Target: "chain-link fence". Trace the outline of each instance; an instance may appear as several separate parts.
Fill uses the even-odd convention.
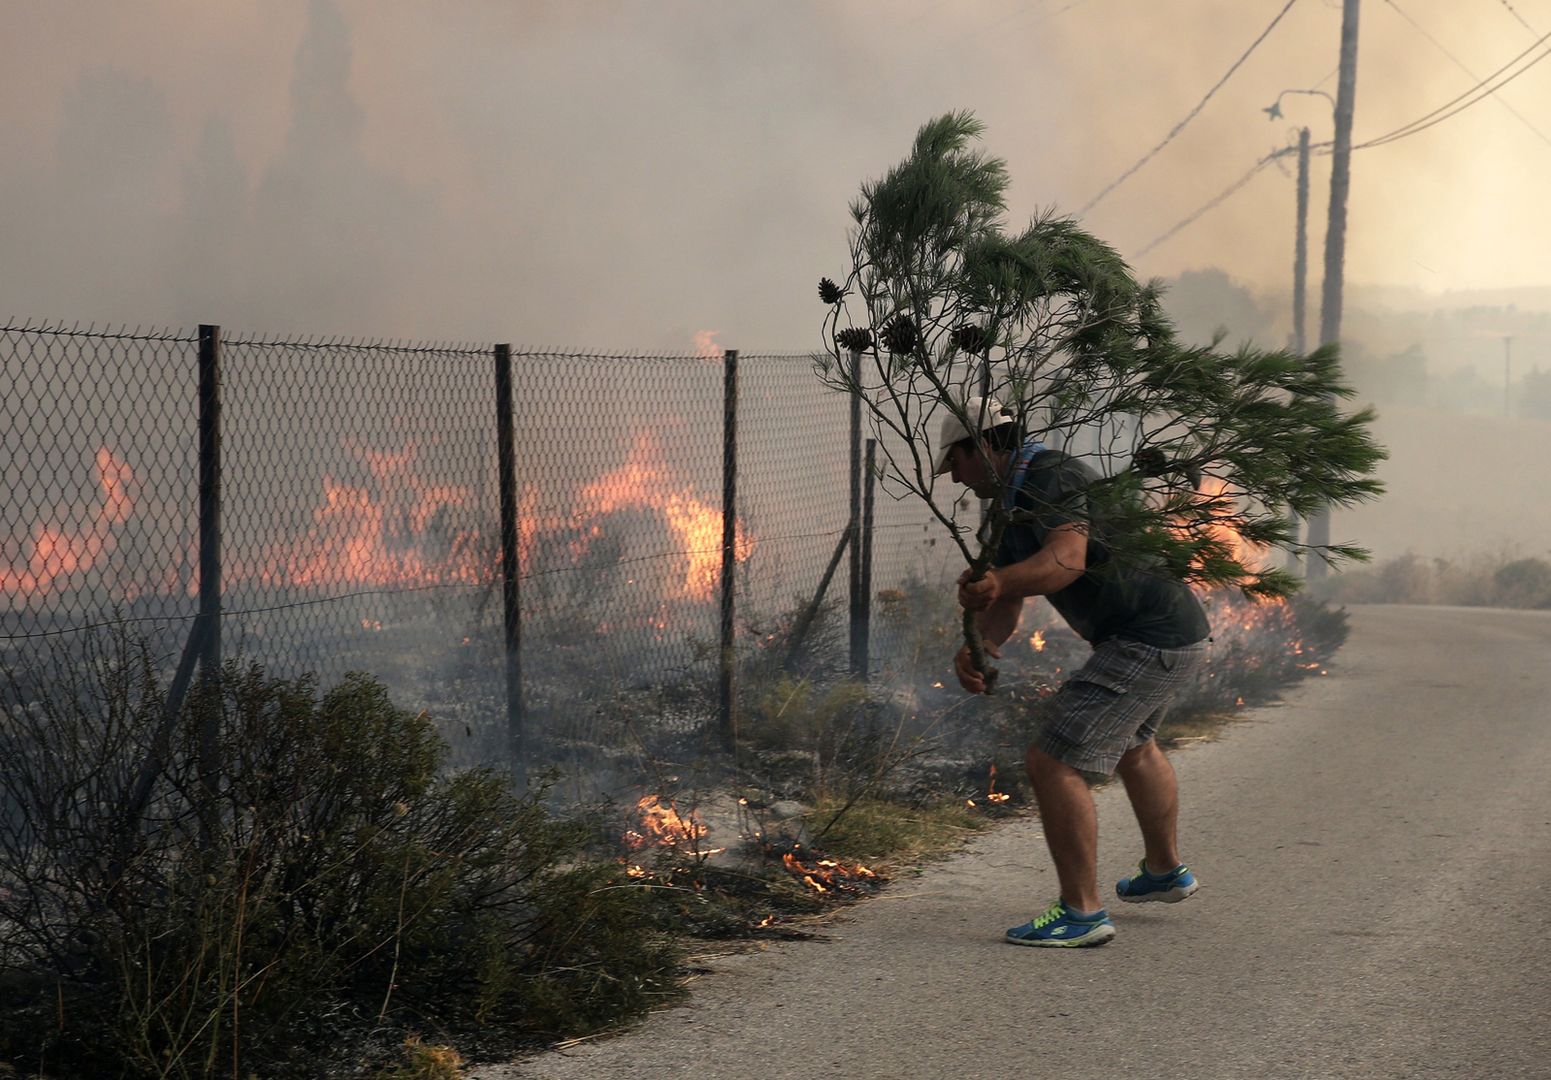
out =
[[[23,325],[0,328],[5,427],[0,574],[2,657],[22,693],[69,656],[68,642],[108,625],[125,624],[146,641],[170,682],[179,658],[254,660],[276,676],[314,673],[325,686],[352,669],[376,674],[406,706],[430,710],[463,763],[509,760],[518,733],[532,762],[606,753],[673,757],[726,739],[738,701],[786,672],[843,671],[890,654],[885,624],[866,634],[870,597],[915,574],[939,582],[950,572],[919,508],[878,495],[864,542],[860,480],[854,492],[849,403],[820,385],[806,355],[622,356],[528,353],[492,346],[277,340],[200,332],[108,332]],[[509,436],[501,428],[502,368],[511,402]],[[507,523],[503,528],[503,446],[509,446]],[[847,630],[862,619],[861,656]],[[730,597],[722,588],[724,560],[732,568]],[[730,534],[723,502],[735,490]]]
[[[96,333],[44,328],[0,330],[0,486],[4,527],[0,532],[0,596],[5,601],[0,633],[8,661],[21,658],[25,644],[37,652],[63,644],[62,638],[123,620],[160,645],[197,611],[191,590],[197,577],[197,353],[195,336],[173,332]]]

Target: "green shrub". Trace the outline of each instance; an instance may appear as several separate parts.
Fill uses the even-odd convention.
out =
[[[269,679],[260,668],[229,666],[221,680],[201,685],[178,717],[143,812],[126,826],[124,812],[162,713],[159,691],[125,643],[113,677],[66,701],[7,703],[5,717],[16,746],[0,763],[0,799],[11,805],[0,846],[0,1057],[73,1075],[187,1077],[256,1073],[268,1077],[317,1075],[372,1031],[406,1023],[452,1033],[487,1027],[515,1040],[583,1033],[640,1011],[674,990],[675,949],[654,927],[642,890],[626,887],[622,866],[585,859],[592,823],[554,818],[544,807],[542,790],[519,795],[504,774],[488,770],[439,771],[445,752],[429,719],[394,707],[382,686],[359,674],[320,696],[310,681]]]

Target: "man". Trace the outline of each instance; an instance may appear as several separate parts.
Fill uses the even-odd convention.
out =
[[[1044,913],[1006,932],[1007,940],[1020,945],[1067,947],[1103,944],[1116,934],[1097,889],[1097,820],[1088,780],[1120,774],[1142,833],[1145,852],[1136,872],[1116,884],[1121,901],[1181,901],[1198,889],[1198,881],[1180,860],[1176,837],[1178,802],[1175,773],[1154,738],[1171,696],[1202,662],[1210,624],[1190,588],[1167,576],[1114,564],[1100,522],[1091,521],[1085,491],[1098,477],[1088,464],[1027,440],[997,401],[971,398],[964,413],[982,429],[976,437],[951,415],[942,425],[935,474],[947,472],[982,498],[1005,497],[1007,509],[1025,512],[1006,528],[992,567],[977,582],[959,577],[958,602],[976,616],[991,657],[1017,628],[1025,597],[1043,596],[1094,649],[1088,661],[1068,678],[1050,701],[1050,716],[1027,751],[1026,764],[1060,885],[1060,898]],[[954,659],[957,677],[965,690],[982,694],[987,688],[964,646]]]

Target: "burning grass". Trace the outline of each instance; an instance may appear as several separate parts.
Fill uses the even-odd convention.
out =
[[[231,687],[263,707],[223,706],[222,724],[248,724],[224,743],[233,777],[299,755],[285,785],[229,792],[216,818],[252,824],[273,810],[276,830],[224,834],[215,875],[183,881],[163,868],[147,872],[165,902],[140,908],[135,931],[91,939],[145,944],[153,989],[183,970],[199,976],[179,1001],[203,1017],[237,1004],[250,1060],[261,1060],[266,1037],[317,1045],[346,1044],[354,1018],[382,1015],[384,1026],[433,1016],[440,1031],[483,1031],[458,1040],[463,1053],[500,1038],[552,1039],[599,1030],[675,995],[685,943],[807,937],[827,911],[877,892],[900,867],[953,849],[999,816],[1024,812],[1028,799],[1020,759],[1041,703],[1086,656],[1087,646],[1064,628],[1030,619],[1007,646],[1005,689],[994,698],[971,698],[945,682],[955,641],[950,589],[893,589],[880,608],[881,673],[870,688],[850,683],[817,662],[790,673],[763,654],[743,667],[743,740],[737,760],[719,759],[703,742],[710,704],[694,689],[657,686],[629,711],[625,694],[607,696],[608,720],[634,732],[684,727],[682,766],[666,759],[617,761],[610,779],[692,775],[701,798],[667,779],[635,792],[605,825],[514,798],[477,771],[444,774],[429,717],[403,715],[362,682],[335,708],[324,708],[304,683],[279,684],[250,674]],[[1209,597],[1215,632],[1212,663],[1177,709],[1164,738],[1192,738],[1302,677],[1318,676],[1345,637],[1345,614],[1306,600],[1255,605],[1226,592]],[[26,1062],[63,986],[66,1023],[49,1050],[56,1060],[122,1049],[113,1003],[72,971],[66,980],[10,962],[0,1010],[0,1055]],[[253,907],[236,913],[231,904],[253,880],[247,858],[278,874],[291,858],[320,858],[319,835],[335,837],[333,850],[367,887],[326,902],[344,904],[334,930],[303,920],[300,940],[278,930],[297,894],[248,888]],[[320,805],[294,793],[396,763],[419,778],[411,797],[357,799],[350,828],[302,828],[285,815]],[[198,861],[200,813],[180,801],[199,788],[189,743],[184,777],[163,795],[175,841],[148,853]],[[110,717],[114,723],[154,723],[157,697],[127,654],[113,663],[113,692],[128,704]],[[520,910],[547,928],[530,934],[458,904],[488,895],[464,874],[494,873]],[[222,989],[218,978],[238,969],[271,971],[255,950],[301,940],[305,954],[276,964],[262,995]],[[103,739],[80,727],[36,730],[40,742],[70,734],[68,746],[145,747],[146,733],[111,732]],[[166,1060],[167,1016],[150,1032],[141,1008],[138,1061]],[[366,955],[353,959],[328,934],[368,917]],[[507,856],[526,849],[535,861],[521,883],[501,877]],[[99,972],[122,974],[136,956],[122,950],[95,957]],[[470,861],[455,823],[465,822],[493,862]],[[302,979],[289,1007],[269,1015],[283,978]],[[51,852],[64,863],[57,880],[79,880],[80,853]],[[89,708],[55,713],[89,725]],[[822,617],[812,641],[836,637]],[[102,805],[120,805],[122,793],[104,792]],[[263,1075],[289,1076],[284,1060]],[[343,956],[349,976],[333,977]]]
[[[715,826],[702,819],[699,810],[680,798],[650,795],[641,798],[628,813],[620,839],[627,876],[667,915],[679,932],[703,939],[726,939],[809,936],[791,923],[823,912],[832,905],[872,894],[886,883],[885,875],[857,861],[817,848],[780,829],[771,830],[745,798],[720,810]],[[807,835],[802,819],[795,822],[798,835]]]

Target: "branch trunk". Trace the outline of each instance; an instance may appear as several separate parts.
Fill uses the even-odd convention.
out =
[[[991,695],[994,691],[999,669],[992,666],[985,645],[984,637],[978,624],[977,613],[966,610],[961,613],[964,640],[976,671],[983,677],[985,684],[985,695]],[[990,567],[1006,524],[1006,515],[994,509],[991,515],[991,533],[983,540],[979,553],[970,564],[970,582],[981,580]]]

